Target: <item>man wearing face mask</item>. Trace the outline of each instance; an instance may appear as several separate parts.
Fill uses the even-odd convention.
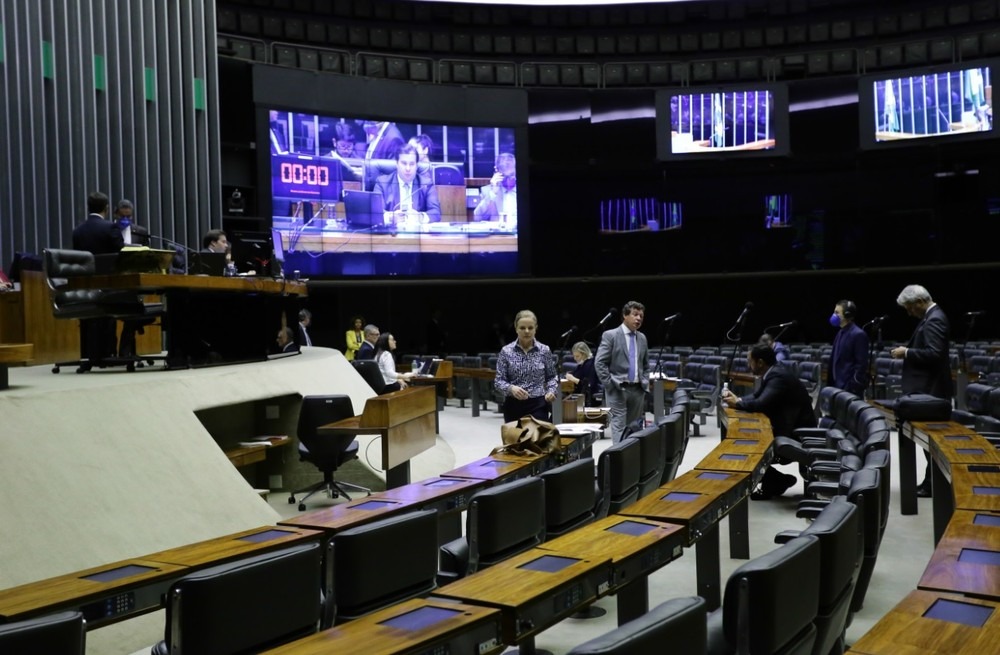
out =
[[[751,373],[760,378],[760,386],[751,396],[740,398],[727,389],[723,392],[722,399],[728,406],[750,412],[760,412],[766,415],[770,421],[773,435],[791,437],[795,428],[816,427],[816,420],[809,394],[790,367],[778,366],[774,350],[768,344],[758,343],[749,350],[748,361]],[[760,483],[760,488],[751,495],[754,500],[766,500],[782,494],[796,482],[796,476],[782,473],[770,466]]]
[[[133,203],[127,199],[122,199],[117,203],[115,211],[113,215],[113,220],[122,232],[123,240],[125,245],[150,246],[150,241],[149,232],[145,227],[138,225],[134,222],[133,210]]]
[[[510,221],[516,225],[517,213],[516,163],[514,155],[509,153],[500,153],[496,159],[495,166],[495,173],[491,179],[490,184],[481,188],[480,200],[474,211],[475,220],[486,221],[498,221],[501,215],[506,215]]]
[[[851,392],[862,397],[868,381],[868,360],[869,340],[867,334],[854,322],[857,310],[855,303],[846,299],[838,302],[829,320],[831,325],[839,329],[834,341],[828,373],[827,385]]]

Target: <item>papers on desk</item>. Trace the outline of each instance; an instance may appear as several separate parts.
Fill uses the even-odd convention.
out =
[[[288,437],[284,435],[277,436],[264,436],[254,437],[246,441],[242,441],[237,444],[241,447],[268,447],[281,444],[287,441]]]

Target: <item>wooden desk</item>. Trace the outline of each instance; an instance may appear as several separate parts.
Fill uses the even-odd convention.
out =
[[[607,593],[616,593],[618,625],[622,625],[648,612],[648,575],[681,556],[687,539],[686,528],[678,525],[622,516],[609,516],[540,545],[540,549],[556,551],[582,558],[594,559],[608,555],[612,557],[610,586]]]
[[[377,434],[381,435],[382,463],[386,470],[386,487],[391,488],[410,483],[410,471],[409,460],[414,456],[435,446],[435,420],[437,408],[434,389],[430,387],[408,387],[408,388],[368,399],[361,415],[319,427],[317,433],[322,434]]]
[[[952,465],[952,486],[954,497],[954,505],[956,510],[975,510],[1000,512],[1000,470],[993,466],[971,465]]]
[[[399,653],[464,653],[479,655],[489,655],[502,651],[500,610],[486,607],[433,599],[410,600],[265,652],[271,655],[318,655],[332,653],[340,655],[391,655]]]
[[[989,473],[991,469],[1000,474],[1000,455],[991,443],[982,436],[973,432],[969,428],[959,429],[956,424],[948,424],[956,426],[948,429],[928,430],[925,435],[930,444],[932,497],[933,525],[935,543],[940,540],[955,508],[952,480],[957,467],[966,473],[972,472]]]
[[[8,364],[24,364],[33,359],[33,344],[24,344],[0,343],[0,391],[9,388]]]
[[[479,396],[479,387],[478,380],[483,379],[494,380],[496,374],[495,370],[487,368],[475,368],[453,367],[453,375],[456,377],[466,377],[471,378],[471,391],[470,398],[472,417],[478,417],[480,413],[480,404],[482,400]]]
[[[498,608],[502,613],[502,634],[504,643],[512,646],[529,639],[560,620],[589,605],[608,589],[611,572],[611,559],[607,555],[594,559],[580,558],[558,551],[535,548],[438,589],[434,595],[468,603]],[[556,571],[540,570],[544,564],[552,564]]]
[[[666,411],[664,393],[667,390],[676,390],[679,379],[660,375],[651,374],[650,379],[653,397],[653,420],[655,421],[665,415]]]
[[[451,477],[434,477],[425,480],[394,488],[374,495],[376,498],[412,502],[420,509],[432,509],[437,511],[439,519],[439,541],[443,544],[462,536],[461,513],[467,509],[469,501],[474,494],[487,486],[486,481]]]
[[[380,498],[373,496],[359,499],[299,515],[279,522],[279,526],[289,526],[308,529],[321,530],[330,535],[380,519],[417,509],[417,501],[411,500]]]
[[[310,541],[318,541],[323,535],[320,531],[291,527],[262,526],[253,529],[171,549],[148,555],[145,559],[157,562],[194,568],[201,568],[218,565],[241,558],[253,556]]]
[[[976,597],[1000,601],[1000,526],[1000,514],[985,513],[959,509],[954,514],[918,584],[919,589],[960,593]]]
[[[996,602],[969,598],[957,595],[916,590],[910,593],[869,631],[853,645],[850,652],[865,655],[983,655],[996,652],[997,645],[1000,641],[1000,605]],[[943,609],[946,603],[958,603],[951,606],[960,611],[981,611],[982,625],[967,625],[953,621],[931,618],[924,615],[931,609]]]
[[[84,276],[71,278],[66,286],[70,289],[98,289],[114,291],[133,291],[138,294],[162,294],[166,313],[161,322],[166,333],[167,365],[174,368],[229,362],[263,361],[274,348],[275,335],[285,316],[298,310],[296,299],[307,295],[306,285],[301,282],[276,280],[262,277],[231,277],[136,273],[126,274]]]
[[[487,481],[492,485],[524,478],[536,474],[540,458],[529,458],[503,454],[496,454],[475,461],[442,474],[445,477],[467,478]]]
[[[687,526],[688,545],[696,544],[696,566],[698,582],[698,594],[705,599],[710,611],[721,605],[721,584],[718,522],[735,507],[745,503],[752,487],[748,473],[704,470],[696,470],[688,472],[623,510],[619,515],[632,516],[681,524]]]
[[[718,410],[721,435],[724,440],[727,436],[731,425],[733,430],[738,426],[744,426],[749,429],[761,429],[766,428],[770,431],[770,424],[766,416],[760,413],[751,413],[728,406],[720,402],[720,406]]]

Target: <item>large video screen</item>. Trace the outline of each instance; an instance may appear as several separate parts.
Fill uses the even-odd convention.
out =
[[[518,196],[515,128],[433,124],[371,119],[363,116],[336,116],[265,108],[268,126],[272,221],[284,244],[285,268],[299,270],[303,275],[332,276],[445,276],[513,274],[518,272],[518,208],[527,204]]]
[[[909,145],[928,140],[936,142],[971,139],[996,138],[993,122],[992,91],[992,77],[997,71],[995,62],[968,64],[924,69],[900,74],[862,77],[859,89],[859,105],[861,113],[861,146],[870,148],[888,146]]]
[[[657,115],[658,155],[661,159],[678,159],[703,156],[743,156],[784,155],[789,153],[787,88],[779,85],[761,85],[756,87],[703,89],[689,88],[658,91],[656,99]]]

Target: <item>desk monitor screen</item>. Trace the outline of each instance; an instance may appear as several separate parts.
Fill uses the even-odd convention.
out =
[[[295,535],[295,532],[275,529],[271,529],[237,538],[239,539],[237,540],[255,543],[261,543],[290,536]]]
[[[630,536],[640,536],[657,529],[656,526],[636,521],[624,521],[611,526],[605,530]]]
[[[271,232],[272,234],[273,251],[275,260],[279,265],[283,266],[285,258],[285,253],[284,249],[283,236],[280,230],[272,228]]]
[[[696,500],[703,495],[699,493],[689,492],[671,492],[661,497],[661,500],[672,502],[691,502]]]
[[[379,623],[381,625],[401,630],[412,631],[422,630],[448,619],[461,615],[463,611],[431,606],[419,608],[396,616]]]
[[[146,573],[158,570],[153,567],[138,565],[127,565],[81,577],[81,579],[97,582],[112,582],[121,579]]]
[[[580,561],[579,559],[567,557],[551,555],[544,555],[517,567],[523,569],[548,573],[554,573],[562,570]]]
[[[271,274],[271,262],[274,251],[271,232],[243,231],[233,231],[228,234],[231,250],[231,260],[235,265],[238,273],[251,273],[264,276]]]
[[[189,274],[196,275],[223,276],[228,262],[226,253],[198,252],[190,254],[190,259]]]
[[[978,628],[984,626],[994,611],[992,607],[942,598],[935,601],[922,616],[929,618],[958,623]]]
[[[272,226],[284,236],[286,267],[312,277],[446,277],[491,276],[519,273],[518,210],[526,206],[526,185],[517,186],[518,143],[527,128],[496,125],[492,119],[485,126],[436,123],[432,120],[408,121],[398,116],[345,115],[332,108],[325,112],[279,110],[261,103],[258,107],[258,143],[269,143],[270,149],[261,149],[261,186],[271,190],[263,195],[262,212],[271,212]],[[496,174],[502,176],[496,185],[491,183]],[[389,106],[377,107],[383,114]]]

